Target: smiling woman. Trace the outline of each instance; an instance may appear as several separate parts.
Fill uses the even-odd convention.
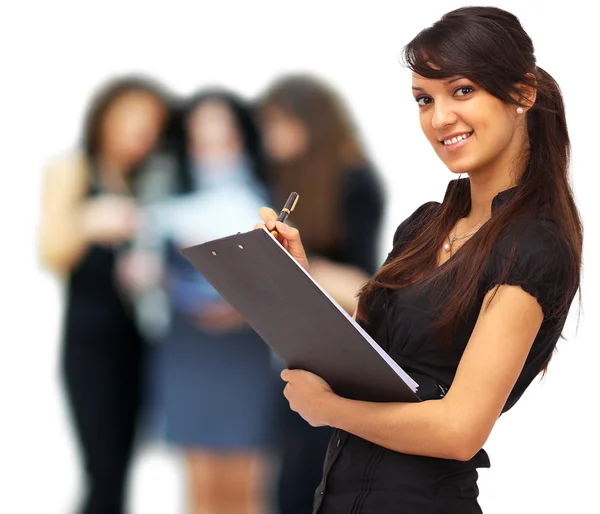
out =
[[[365,329],[419,384],[420,403],[377,403],[352,401],[336,395],[321,378],[302,370],[284,370],[285,394],[291,407],[312,425],[329,425],[336,428],[326,456],[323,479],[317,492],[314,511],[324,514],[343,513],[420,512],[479,514],[477,468],[490,467],[489,457],[483,448],[499,416],[511,408],[538,374],[547,368],[580,282],[582,228],[568,179],[569,141],[561,92],[553,78],[536,65],[532,42],[515,16],[497,8],[471,7],[454,10],[416,36],[404,49],[405,62],[413,74],[413,92],[418,104],[421,128],[438,156],[453,174],[466,173],[468,178],[451,181],[443,201],[425,203],[398,227],[386,263],[361,290],[356,318]],[[277,230],[294,258],[305,259],[299,232],[277,223]],[[274,223],[274,212],[260,211],[268,228]]]
[[[422,129],[438,155],[452,172],[474,174],[478,168],[489,166],[491,160],[496,168],[510,169],[512,155],[524,155],[527,138],[523,135],[526,125],[515,108],[511,108],[501,99],[491,94],[483,87],[478,85],[465,76],[455,76],[447,80],[426,77],[415,72],[413,76],[413,91],[420,110],[420,120]],[[523,83],[522,88],[524,100],[531,106],[535,100],[535,88]],[[504,149],[503,159],[495,159]]]

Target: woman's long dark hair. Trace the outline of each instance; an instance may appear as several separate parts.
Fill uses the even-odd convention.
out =
[[[113,104],[123,96],[132,93],[144,93],[154,98],[164,108],[165,116],[162,130],[156,145],[151,153],[162,152],[168,154],[172,154],[176,145],[177,134],[174,124],[173,112],[175,105],[174,95],[155,79],[142,75],[127,75],[114,78],[103,85],[97,92],[91,102],[84,120],[82,138],[81,143],[84,155],[89,164],[89,169],[93,181],[97,179],[99,161],[102,143],[101,138],[102,124],[107,113]],[[127,173],[125,177],[133,191],[138,190],[139,183],[143,178],[145,165],[150,154],[139,162],[134,164],[134,168]],[[186,177],[181,174],[180,170],[176,170],[174,178],[178,184],[187,183]]]
[[[191,175],[188,169],[189,154],[190,150],[186,127],[188,117],[203,103],[209,101],[217,101],[226,105],[231,112],[242,139],[243,152],[250,163],[251,170],[257,180],[262,184],[266,184],[264,158],[260,133],[251,104],[233,92],[222,88],[212,87],[203,90],[193,95],[181,104],[174,124],[176,128],[177,151],[179,166],[187,170],[184,174],[186,178],[186,188],[188,192],[192,187]]]
[[[344,174],[349,168],[366,164],[365,154],[362,149],[347,107],[332,87],[316,77],[306,74],[290,74],[277,79],[263,95],[260,102],[261,113],[265,114],[269,108],[276,108],[301,123],[308,135],[308,147],[303,155],[291,162],[269,164],[269,177],[276,185],[276,205],[283,205],[290,191],[297,191],[301,197],[310,198],[310,209],[298,209],[294,214],[294,224],[301,232],[305,246],[311,251],[323,252],[336,251],[342,238],[340,215],[341,189]]]
[[[432,26],[419,33],[404,49],[403,58],[408,68],[423,77],[435,79],[464,76],[507,104],[528,106],[520,86],[524,84],[537,90],[536,102],[527,112],[529,152],[525,157],[525,170],[519,178],[513,198],[495,211],[494,215],[464,247],[469,250],[458,252],[446,264],[436,270],[438,251],[453,226],[470,211],[470,184],[468,180],[455,181],[439,209],[433,209],[421,225],[422,229],[398,256],[384,266],[362,289],[359,301],[359,318],[368,320],[367,302],[375,292],[384,288],[395,290],[415,282],[426,274],[448,293],[442,296],[449,299],[442,308],[437,327],[447,344],[477,300],[480,277],[494,244],[509,224],[521,216],[542,214],[554,221],[571,252],[571,265],[567,273],[567,288],[564,299],[545,316],[566,316],[572,299],[579,287],[582,249],[582,226],[569,181],[570,144],[561,92],[555,80],[537,65],[532,42],[515,16],[500,9],[489,7],[466,7],[448,13]]]
[[[92,160],[97,159],[101,145],[101,133],[102,123],[107,112],[114,103],[124,95],[136,92],[143,92],[155,98],[164,108],[166,113],[169,114],[173,100],[171,94],[158,82],[148,77],[136,75],[117,77],[101,87],[91,102],[83,124],[82,144],[85,154]],[[165,125],[165,135],[169,130],[168,115]]]

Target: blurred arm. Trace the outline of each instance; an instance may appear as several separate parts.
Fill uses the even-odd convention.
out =
[[[311,261],[311,275],[316,282],[345,310],[350,314],[354,313],[358,303],[357,294],[364,283],[368,281],[370,277],[360,269],[354,266],[335,263],[322,258],[315,257]]]
[[[41,259],[44,265],[60,275],[66,274],[77,262],[86,249],[88,243],[85,234],[82,217],[77,212],[86,192],[87,186],[86,165],[83,157],[72,157],[53,164],[47,170],[42,193],[42,206],[39,239],[39,250]]]

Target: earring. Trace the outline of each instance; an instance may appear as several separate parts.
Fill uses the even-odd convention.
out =
[[[516,111],[518,114],[522,114],[524,111],[522,107],[517,107]]]

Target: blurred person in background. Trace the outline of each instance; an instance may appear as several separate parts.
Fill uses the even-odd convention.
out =
[[[53,162],[47,169],[43,193],[39,251],[45,265],[65,282],[66,307],[63,323],[62,376],[85,471],[85,495],[79,512],[83,514],[119,514],[124,512],[126,485],[134,447],[137,420],[142,398],[142,381],[144,357],[144,345],[127,304],[122,298],[116,278],[115,265],[117,251],[135,234],[138,217],[136,202],[132,192],[136,180],[143,174],[146,158],[158,147],[169,118],[169,98],[160,85],[143,77],[121,77],[104,85],[91,103],[84,126],[81,148]]]
[[[316,77],[300,74],[291,74],[277,79],[260,98],[260,117],[266,151],[270,162],[269,178],[273,186],[275,206],[283,205],[290,191],[297,191],[301,201],[290,222],[302,233],[304,245],[311,260],[311,275],[350,315],[356,308],[358,291],[378,267],[378,243],[384,207],[384,199],[380,182],[360,142],[347,107],[332,87]],[[286,401],[281,410],[281,471],[278,488],[279,509],[282,514],[307,514],[312,512],[313,497],[322,475],[322,464],[329,439],[333,431],[330,427],[312,428],[297,413],[290,411]]]
[[[151,367],[152,406],[150,415],[155,435],[184,451],[188,475],[190,512],[206,514],[269,513],[269,488],[271,484],[271,451],[275,440],[273,412],[280,392],[277,373],[269,347],[260,338],[179,252],[182,248],[247,230],[262,204],[269,201],[264,179],[258,130],[244,101],[231,92],[219,89],[203,90],[185,103],[180,117],[181,133],[180,165],[189,177],[189,191],[155,207],[152,228],[165,243],[164,273],[158,277],[167,293],[171,310],[168,325],[156,345]]]

